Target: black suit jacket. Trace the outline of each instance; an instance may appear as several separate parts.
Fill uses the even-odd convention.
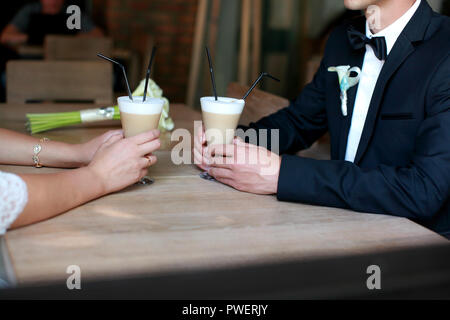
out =
[[[348,91],[348,116],[344,117],[341,111],[340,93],[337,74],[326,71],[331,66],[348,65],[362,67],[365,50],[353,51],[347,38],[347,29],[350,23],[365,34],[365,17],[360,18],[338,27],[330,36],[321,65],[313,80],[288,107],[251,125],[255,129],[280,129],[280,152],[283,156],[279,178],[277,198],[281,200],[352,209],[357,211],[392,215],[410,218],[446,236],[450,235],[450,36],[450,19],[433,12],[426,1],[422,0],[420,7],[401,34],[385,62],[377,82],[354,164],[344,160],[357,86]],[[321,161],[302,158],[291,154],[308,147],[327,131],[331,134],[331,161]]]

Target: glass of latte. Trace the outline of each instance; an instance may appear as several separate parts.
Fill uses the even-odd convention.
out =
[[[202,97],[200,100],[201,104],[203,121],[205,128],[205,133],[208,146],[209,145],[219,145],[232,144],[235,136],[235,132],[242,112],[245,105],[245,101],[241,99],[222,97],[218,97],[218,100],[215,100],[215,97]],[[214,180],[206,171],[200,175],[203,179]]]
[[[164,100],[159,98],[149,98],[148,96],[144,102],[142,97],[133,97],[132,101],[128,96],[118,97],[118,104],[120,112],[122,127],[125,138],[128,138],[158,128],[161,115],[164,104]],[[151,184],[155,181],[148,177],[142,178],[138,184],[145,185]]]

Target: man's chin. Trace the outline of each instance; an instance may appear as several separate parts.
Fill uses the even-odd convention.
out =
[[[364,10],[368,8],[371,5],[375,4],[378,1],[372,0],[344,0],[344,4],[347,9],[352,10]]]

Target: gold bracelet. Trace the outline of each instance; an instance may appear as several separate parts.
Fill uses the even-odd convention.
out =
[[[42,166],[41,162],[40,164],[39,154],[42,150],[42,148],[41,144],[35,144],[33,148],[34,155],[33,155],[32,159],[36,168],[41,168]],[[45,138],[41,138],[40,141],[41,143],[45,142],[50,141],[49,139],[44,137]]]

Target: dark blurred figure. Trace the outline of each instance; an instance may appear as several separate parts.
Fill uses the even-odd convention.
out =
[[[27,4],[20,9],[9,24],[4,29],[0,37],[0,42],[6,45],[15,46],[27,43],[32,44],[42,44],[44,38],[46,34],[74,34],[86,36],[102,36],[103,32],[99,28],[95,26],[91,19],[81,12],[81,30],[69,30],[66,25],[66,21],[69,16],[66,12],[65,0],[40,0],[39,2]]]
[[[445,0],[443,1],[442,10],[441,9],[442,13],[443,14],[449,16],[450,16],[450,0]]]
[[[6,99],[6,91],[5,84],[6,82],[5,75],[6,77],[5,68],[7,61],[19,58],[18,54],[12,49],[2,44],[0,44],[0,102],[4,102]]]
[[[44,39],[47,34],[70,34],[78,36],[84,36],[99,37],[103,36],[102,30],[94,25],[91,19],[81,11],[81,30],[69,30],[67,27],[67,20],[70,15],[66,13],[67,6],[64,0],[40,0],[40,1],[24,5],[15,15],[2,31],[0,37],[0,102],[5,101],[5,93],[6,75],[5,77],[6,64],[8,60],[21,58],[16,52],[16,47],[25,44],[42,45]]]

